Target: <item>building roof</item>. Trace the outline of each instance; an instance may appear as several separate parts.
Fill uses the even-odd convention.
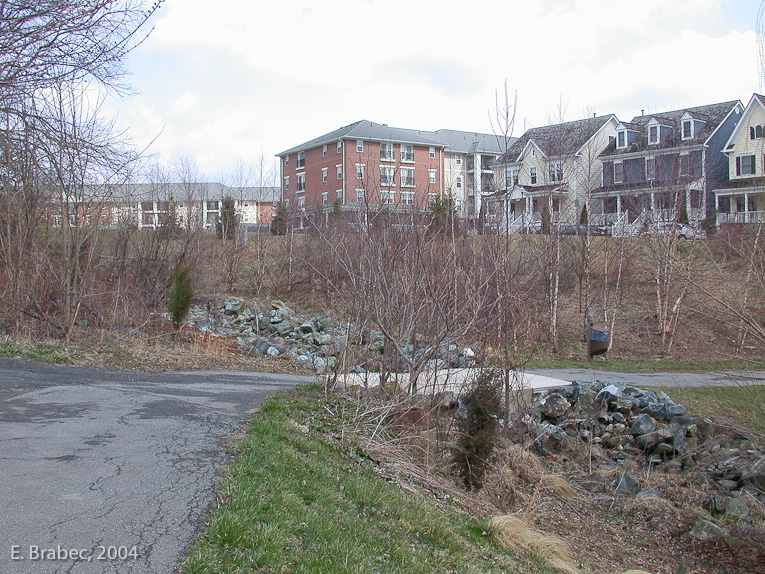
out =
[[[535,128],[531,128],[513,143],[506,156],[501,157],[498,163],[514,163],[520,160],[523,153],[527,146],[533,144],[547,157],[574,155],[601,129],[610,121],[616,120],[615,115],[607,115]]]
[[[379,124],[365,120],[361,120],[333,131],[277,154],[279,156],[284,156],[336,142],[340,140],[353,140],[358,139],[368,141],[395,142],[444,148],[457,153],[465,153],[484,152],[496,154],[504,152],[503,138],[490,134],[443,129],[435,131],[417,130],[391,127],[386,124]]]
[[[506,138],[500,135],[473,132],[469,132],[446,129],[439,129],[432,133],[435,140],[440,142],[448,151],[456,153],[483,153],[500,155],[506,151],[506,144],[508,147],[518,139],[512,137]]]
[[[191,199],[194,201],[219,200],[229,196],[241,201],[274,202],[281,200],[281,191],[279,187],[261,186],[235,187],[226,185],[216,182],[198,182],[194,183],[148,183],[107,185],[109,195],[118,201],[148,201],[153,200],[166,201],[172,199],[180,202]]]
[[[394,128],[384,124],[379,124],[365,120],[361,120],[333,131],[280,153],[276,155],[282,156],[314,148],[323,145],[347,139],[357,139],[386,142],[390,141],[429,146],[444,147],[439,142],[432,138],[433,132],[398,128]]]
[[[747,189],[754,189],[757,191],[761,191],[765,190],[765,178],[761,176],[755,176],[757,177],[741,178],[737,178],[724,182],[716,187],[713,191],[731,191]]]
[[[725,119],[737,106],[741,106],[740,100],[731,101],[696,107],[679,109],[667,112],[636,116],[628,123],[637,127],[641,132],[627,148],[616,149],[616,142],[612,142],[603,152],[601,156],[613,156],[643,152],[649,149],[654,150],[681,147],[691,147],[705,144]],[[659,124],[671,127],[672,133],[662,138],[658,144],[648,146],[648,125],[654,118]],[[693,138],[681,140],[681,119],[687,114],[693,118],[704,122],[703,126],[695,133]]]

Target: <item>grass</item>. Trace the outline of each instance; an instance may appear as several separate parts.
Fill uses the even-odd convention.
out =
[[[675,388],[661,388],[651,389],[657,391],[662,390],[672,397],[675,401],[686,405],[688,412],[727,419],[734,424],[752,432],[765,435],[765,385],[743,384],[731,387]]]
[[[488,521],[461,513],[454,507],[438,508],[429,497],[408,495],[373,472],[360,444],[344,441],[339,422],[346,413],[353,413],[355,405],[339,397],[324,394],[315,386],[294,389],[269,399],[233,447],[237,457],[220,486],[222,505],[211,513],[205,529],[190,549],[181,571],[186,574],[256,572],[379,573],[424,572],[550,572],[539,560],[516,558],[494,544],[488,534]]]
[[[75,364],[74,356],[79,355],[79,352],[71,349],[62,343],[54,342],[33,342],[8,338],[3,339],[5,340],[0,340],[0,356],[8,356],[19,357],[33,361],[51,364]]]
[[[532,358],[526,369],[559,368],[565,369],[572,368],[583,368],[597,370],[620,371],[657,371],[720,372],[742,370],[765,370],[765,360],[745,360],[741,359],[721,360],[683,360],[666,357],[648,358],[637,358],[612,356],[596,357],[590,362],[585,357],[580,360],[568,359],[554,359],[540,356]]]

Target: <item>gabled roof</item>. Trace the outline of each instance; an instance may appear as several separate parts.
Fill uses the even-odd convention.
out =
[[[724,149],[727,151],[737,141],[741,134],[748,124],[754,109],[759,106],[765,109],[765,96],[755,93],[754,92],[746,107],[742,116],[726,143]]]
[[[640,136],[636,137],[631,144],[625,148],[617,149],[614,143],[610,144],[600,156],[607,156],[636,153],[648,150],[656,150],[679,147],[691,147],[705,144],[737,106],[742,107],[739,100],[731,101],[646,115],[637,116],[632,119],[630,123],[638,126],[641,132]],[[648,126],[654,120],[660,124],[673,128],[673,133],[663,138],[658,144],[648,146]],[[684,116],[690,116],[705,123],[702,128],[695,133],[693,138],[682,140],[681,135],[681,121]]]
[[[434,132],[389,127],[388,125],[362,120],[333,131],[280,153],[276,155],[282,156],[314,148],[323,145],[347,139],[357,139],[386,142],[397,142],[411,144],[443,147],[443,145],[434,139]]]
[[[641,131],[643,127],[639,124],[637,124],[629,122],[620,122],[617,128],[622,127],[623,127],[628,130],[635,131]]]
[[[547,126],[528,129],[511,147],[506,156],[501,157],[498,163],[514,163],[520,160],[524,152],[529,145],[534,145],[547,157],[576,155],[592,137],[610,121],[619,122],[613,114]]]

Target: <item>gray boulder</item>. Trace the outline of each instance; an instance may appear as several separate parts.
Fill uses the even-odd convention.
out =
[[[570,410],[571,406],[568,400],[559,394],[553,393],[544,398],[541,406],[542,414],[545,418],[557,420],[565,415]]]
[[[649,414],[643,413],[634,419],[630,432],[631,435],[636,436],[644,435],[655,432],[656,428],[655,422]]]
[[[616,485],[616,492],[626,495],[636,495],[641,492],[642,489],[638,481],[628,474],[624,473],[619,476]]]

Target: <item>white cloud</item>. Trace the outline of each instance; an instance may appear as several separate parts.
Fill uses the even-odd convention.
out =
[[[487,0],[427,2],[423,0],[339,0],[254,3],[248,0],[222,0],[211,11],[209,2],[197,0],[167,0],[156,19],[154,32],[136,53],[133,61],[134,81],[143,96],[119,104],[121,126],[129,126],[136,140],[149,141],[163,124],[167,126],[155,145],[164,157],[178,149],[186,149],[206,172],[217,173],[238,158],[273,154],[362,118],[403,127],[427,129],[449,128],[490,132],[489,110],[506,77],[511,91],[518,90],[519,105],[517,134],[527,125],[540,125],[557,114],[558,100],[564,100],[568,119],[577,119],[593,108],[598,114],[615,113],[623,120],[645,111],[739,99],[746,101],[758,85],[754,25],[757,9],[742,0],[649,0],[639,3],[609,0],[551,0],[499,3]]]

